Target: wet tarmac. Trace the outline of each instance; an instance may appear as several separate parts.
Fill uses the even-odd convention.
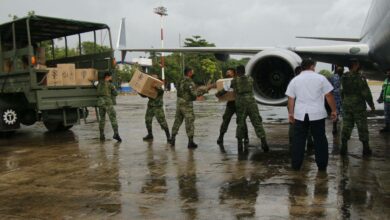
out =
[[[362,147],[354,130],[350,144],[348,158],[342,159],[338,154],[338,138],[331,135],[331,122],[326,123],[330,157],[327,173],[317,172],[313,153],[308,153],[301,171],[291,171],[288,148],[288,130],[285,107],[260,107],[272,152],[252,156],[256,150],[252,147],[248,156],[237,156],[234,119],[225,137],[225,147],[222,151],[216,143],[225,103],[219,103],[210,94],[205,101],[195,103],[196,121],[196,141],[200,146],[195,150],[188,150],[184,126],[182,126],[174,148],[167,144],[163,133],[155,120],[153,125],[155,140],[151,143],[141,141],[145,134],[144,115],[147,100],[136,96],[120,96],[116,106],[123,143],[116,143],[112,138],[102,143],[98,140],[98,123],[81,124],[66,133],[48,133],[41,123],[28,127],[24,127],[13,137],[0,139],[0,219],[390,219],[390,135],[377,133],[383,123],[383,117],[372,114],[369,121],[370,141],[373,151],[373,157],[365,158],[361,156]],[[168,123],[172,127],[175,109],[175,94],[168,93],[165,98]],[[259,141],[250,126],[251,145],[259,145]],[[107,136],[112,137],[112,129],[107,125]],[[379,88],[373,88],[375,98]],[[383,106],[378,105],[379,115]]]

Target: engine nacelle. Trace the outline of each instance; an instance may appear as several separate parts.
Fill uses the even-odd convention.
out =
[[[285,105],[287,102],[287,98],[285,94],[286,89],[290,81],[294,76],[294,69],[301,64],[301,58],[297,54],[291,51],[283,49],[274,49],[272,50],[266,50],[258,53],[253,57],[251,59],[246,66],[246,73],[254,79],[254,93],[256,101],[261,104],[267,105],[278,106]]]
[[[230,57],[230,56],[229,54],[219,53],[215,53],[214,55],[216,59],[223,62],[227,61]]]

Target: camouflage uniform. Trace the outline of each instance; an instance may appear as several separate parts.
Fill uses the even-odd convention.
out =
[[[194,122],[195,118],[193,108],[193,101],[195,101],[197,96],[200,96],[208,91],[195,90],[195,85],[193,81],[190,77],[185,76],[184,78],[180,80],[177,86],[177,101],[175,118],[174,123],[172,129],[172,137],[176,136],[184,119],[185,121],[186,131],[188,138],[193,138],[194,134]]]
[[[152,122],[154,116],[157,120],[163,130],[168,130],[168,127],[163,108],[163,100],[164,90],[160,88],[156,90],[158,94],[155,99],[149,97],[149,99],[145,116],[145,122],[147,130],[151,133],[152,129]]]
[[[236,100],[235,100],[237,115],[237,124],[236,137],[239,142],[245,137],[245,125],[247,116],[249,116],[251,122],[254,127],[256,135],[264,141],[266,136],[262,123],[262,119],[259,113],[259,110],[256,102],[254,98],[253,89],[253,79],[246,75],[237,77],[232,80],[231,86],[234,90],[236,94]]]
[[[112,127],[114,134],[118,134],[118,125],[116,117],[116,113],[114,108],[113,105],[113,98],[115,98],[118,94],[115,88],[110,82],[104,81],[100,81],[97,87],[98,103],[100,120],[99,123],[100,134],[104,136],[105,119],[106,113],[108,114]]]
[[[351,72],[347,72],[342,76],[341,83],[341,92],[343,115],[343,123],[341,137],[343,144],[342,148],[346,148],[346,143],[350,138],[355,123],[356,123],[359,135],[359,140],[368,146],[369,136],[367,121],[366,101],[370,107],[374,108],[373,98],[369,87],[367,83],[365,78],[361,76],[361,74]]]
[[[232,117],[236,112],[236,106],[235,101],[228,101],[226,105],[226,107],[225,111],[223,115],[223,121],[220,128],[220,135],[222,135],[226,133],[228,129],[228,127]],[[244,128],[245,139],[248,139],[248,133],[246,123],[244,123],[243,130]]]

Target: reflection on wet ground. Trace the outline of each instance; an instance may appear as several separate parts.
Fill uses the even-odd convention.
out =
[[[97,124],[82,124],[65,133],[47,133],[41,124],[23,128],[13,137],[0,140],[0,219],[387,219],[390,215],[390,135],[380,135],[377,131],[384,119],[373,116],[369,121],[370,137],[374,155],[370,158],[362,158],[361,153],[362,148],[355,130],[351,139],[348,158],[342,159],[338,156],[338,138],[331,135],[331,124],[327,123],[330,157],[328,171],[323,173],[317,171],[313,153],[308,153],[302,170],[298,172],[289,169],[288,137],[285,108],[261,107],[272,152],[256,154],[256,147],[259,143],[250,127],[251,141],[250,155],[237,156],[234,122],[225,137],[224,152],[216,144],[224,105],[209,97],[207,101],[195,103],[196,121],[196,139],[200,148],[189,151],[183,125],[180,131],[175,149],[166,144],[164,136],[158,124],[154,122],[155,141],[151,143],[141,141],[145,131],[143,119],[147,100],[134,96],[119,97],[118,111],[120,130],[124,140],[120,145],[112,140],[101,143],[97,138]],[[175,94],[166,94],[167,123],[172,126],[175,106]],[[107,133],[113,134],[107,125]]]

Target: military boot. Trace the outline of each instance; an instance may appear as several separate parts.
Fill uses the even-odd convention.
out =
[[[386,123],[385,127],[380,130],[380,133],[383,133],[390,132],[390,124],[388,123]]]
[[[340,154],[341,156],[345,156],[347,155],[348,141],[346,140],[342,140],[342,142],[340,150]]]
[[[170,143],[170,133],[168,128],[164,129],[166,135],[167,141],[167,143]]]
[[[152,141],[154,137],[153,138],[152,130],[151,129],[147,129],[148,133],[144,138],[143,136],[143,140],[146,141]]]
[[[188,140],[188,148],[190,149],[194,149],[198,147],[198,145],[193,141],[193,137],[189,137]]]
[[[105,137],[104,130],[100,130],[100,139],[101,141],[105,141]]]
[[[218,138],[217,140],[217,144],[219,145],[223,145],[224,139],[223,141],[224,136],[225,135],[221,133]]]
[[[118,133],[114,133],[113,138],[114,139],[118,141],[118,142],[122,142],[122,140]]]
[[[170,139],[170,144],[173,146],[175,146],[175,136],[177,135],[172,135]]]
[[[237,139],[238,142],[237,147],[238,154],[241,154],[243,151],[243,143],[242,139]]]
[[[268,145],[265,137],[261,138],[261,148],[262,148],[264,152],[268,152],[269,150],[269,146]]]
[[[369,146],[369,142],[368,141],[364,141],[362,142],[363,144],[363,156],[368,156],[372,155],[372,152]]]
[[[244,140],[244,145],[248,146],[249,144],[249,139],[248,134],[246,134]]]

